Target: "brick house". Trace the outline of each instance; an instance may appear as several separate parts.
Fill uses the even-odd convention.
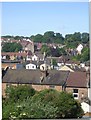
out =
[[[30,84],[35,90],[39,91],[44,89],[48,89],[52,88],[57,90],[60,91],[64,90],[65,86],[69,73],[68,71],[64,71],[50,70],[46,71],[48,70],[29,70],[25,69],[17,70],[19,69],[15,70],[17,69],[11,70],[13,69],[9,69],[7,70],[5,76],[3,73],[2,75],[3,79],[2,80],[2,93],[3,97],[5,94],[5,90],[7,85],[11,85],[11,84],[15,85],[22,84]]]
[[[66,91],[73,93],[73,95],[75,99],[79,99],[80,101],[83,100],[83,99],[88,97],[88,89],[90,86],[90,85],[89,81],[90,83],[89,72],[70,72],[70,73],[67,80],[66,85]]]
[[[45,89],[51,89],[49,88],[55,89],[59,91],[66,90],[64,91],[71,92],[73,94],[74,98],[80,100],[80,101],[83,100],[83,99],[88,97],[88,88],[90,83],[89,82],[89,71],[88,73],[86,72],[74,72],[64,71],[52,70],[40,69],[42,70],[36,69],[38,70],[34,70],[20,69],[22,70],[17,69],[11,70],[13,69],[8,69],[6,72],[6,74],[2,74],[3,79],[2,80],[2,94],[5,95],[5,90],[7,85],[11,85],[11,84],[15,85],[22,84],[30,84],[35,90],[39,91]]]
[[[2,52],[1,55],[2,60],[4,58],[5,58],[9,60],[24,59],[25,59],[27,55],[27,53],[25,52]]]

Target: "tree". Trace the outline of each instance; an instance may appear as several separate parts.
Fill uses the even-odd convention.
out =
[[[52,31],[48,31],[44,33],[44,36],[43,36],[46,41],[46,43],[53,43],[55,38],[54,32]]]
[[[32,38],[34,42],[42,42],[43,40],[43,36],[40,34],[36,34],[38,35],[32,36],[30,37]]]
[[[57,33],[55,35],[55,41],[53,42],[57,43],[64,44],[64,37],[61,35],[63,34]]]
[[[89,42],[89,34],[87,33],[82,33],[81,38],[82,36],[82,43],[86,44],[87,43]]]
[[[68,48],[76,48],[79,43],[81,43],[81,33],[80,32],[76,32],[73,34],[69,34],[65,35],[65,43]]]
[[[46,56],[49,56],[51,51],[50,52],[50,48],[46,45],[42,45],[41,51],[42,55],[45,51]]]
[[[22,89],[21,86],[16,86],[18,87],[14,87],[14,90],[9,87],[7,93],[8,93],[6,98],[7,99],[3,100],[3,118],[12,119],[16,118],[17,119],[25,119],[23,118],[32,119],[36,118],[39,119],[43,119],[43,118],[47,119],[70,118],[75,118],[82,117],[83,111],[81,108],[80,103],[79,103],[73,98],[72,94],[71,94],[64,92],[59,92],[53,89],[46,89],[39,92],[36,92],[36,95],[34,90],[30,88],[27,88],[30,86],[22,86]],[[17,100],[17,95],[20,98],[18,99]],[[16,90],[17,88],[18,90],[18,91]],[[24,87],[24,91],[23,89]]]
[[[82,52],[81,59],[82,62],[86,62],[86,61],[90,60],[90,49],[88,47],[84,47],[86,48],[83,48]]]
[[[39,92],[33,96],[30,102],[32,103],[29,104],[28,102],[29,105],[26,106],[29,106],[30,104],[30,108],[32,109],[27,108],[29,109],[27,109],[28,113],[27,113],[29,116],[29,118],[46,119],[57,119],[61,118],[59,119],[64,118],[75,118],[82,117],[83,111],[81,108],[80,103],[79,103],[75,100],[74,99],[72,95],[73,94],[71,94],[64,92],[59,92],[55,90],[51,89],[48,90],[44,90],[40,92]]]
[[[30,86],[28,85],[22,85],[14,86],[10,85],[12,86],[7,87],[6,91],[7,99],[8,97],[9,101],[13,101],[16,102],[20,100],[21,102],[23,99],[27,99],[27,97],[30,97],[34,95],[36,91]]]
[[[2,48],[2,52],[17,52],[22,50],[22,45],[19,43],[13,42],[15,43],[5,43]]]
[[[52,59],[52,65],[57,66],[57,62],[56,59]]]
[[[29,85],[22,85],[14,86],[10,85],[12,86],[7,86],[6,91],[6,98],[5,98],[2,100],[3,104],[2,112],[3,114],[2,113],[3,119],[7,118],[5,119],[14,119],[16,118],[17,120],[22,117],[24,118],[25,116],[23,112],[24,112],[25,103],[31,99],[34,94],[35,96],[36,91]]]
[[[81,54],[79,55],[73,56],[72,59],[78,61],[82,62],[86,62],[86,61],[90,60],[90,48],[88,47],[84,47]]]

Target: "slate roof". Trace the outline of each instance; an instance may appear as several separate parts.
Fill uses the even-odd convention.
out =
[[[86,87],[87,87],[86,74],[86,72],[70,72],[69,76],[68,77],[66,85],[69,87],[81,87],[79,88],[84,87],[82,88]]]
[[[66,81],[68,77],[69,73],[70,72],[64,71],[50,70],[47,72],[49,73],[47,77],[44,78],[43,82],[41,82],[41,80],[42,72],[39,70],[31,70],[23,69],[19,70],[17,69],[11,70],[13,69],[8,69],[6,73],[3,78],[2,82],[5,83],[11,83],[18,84],[16,83],[20,84],[18,83],[23,84],[33,84],[38,85],[36,84],[42,85],[40,84],[45,85],[63,85]]]

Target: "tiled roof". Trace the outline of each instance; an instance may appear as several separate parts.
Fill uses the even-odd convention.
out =
[[[18,53],[20,52],[2,52],[1,55],[8,55],[13,56],[11,55],[22,56],[26,56],[28,54],[24,52]]]
[[[68,77],[69,72],[64,71],[50,70],[47,72],[49,73],[47,77],[44,78],[43,82],[41,82],[42,72],[39,70],[28,70],[24,69],[20,70],[16,69],[18,70],[13,70],[9,69],[9,71],[8,69],[4,77],[3,78],[2,82],[5,83],[13,83],[28,84],[35,84],[50,85],[63,85],[66,81]]]
[[[67,80],[67,86],[70,87],[87,87],[86,74],[86,72],[70,72],[69,76]]]

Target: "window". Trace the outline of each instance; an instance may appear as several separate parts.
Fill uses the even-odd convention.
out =
[[[73,89],[73,93],[78,93],[78,89]]]
[[[74,99],[78,99],[79,96],[78,89],[73,89],[73,93]]]
[[[31,67],[34,68],[34,66]]]

